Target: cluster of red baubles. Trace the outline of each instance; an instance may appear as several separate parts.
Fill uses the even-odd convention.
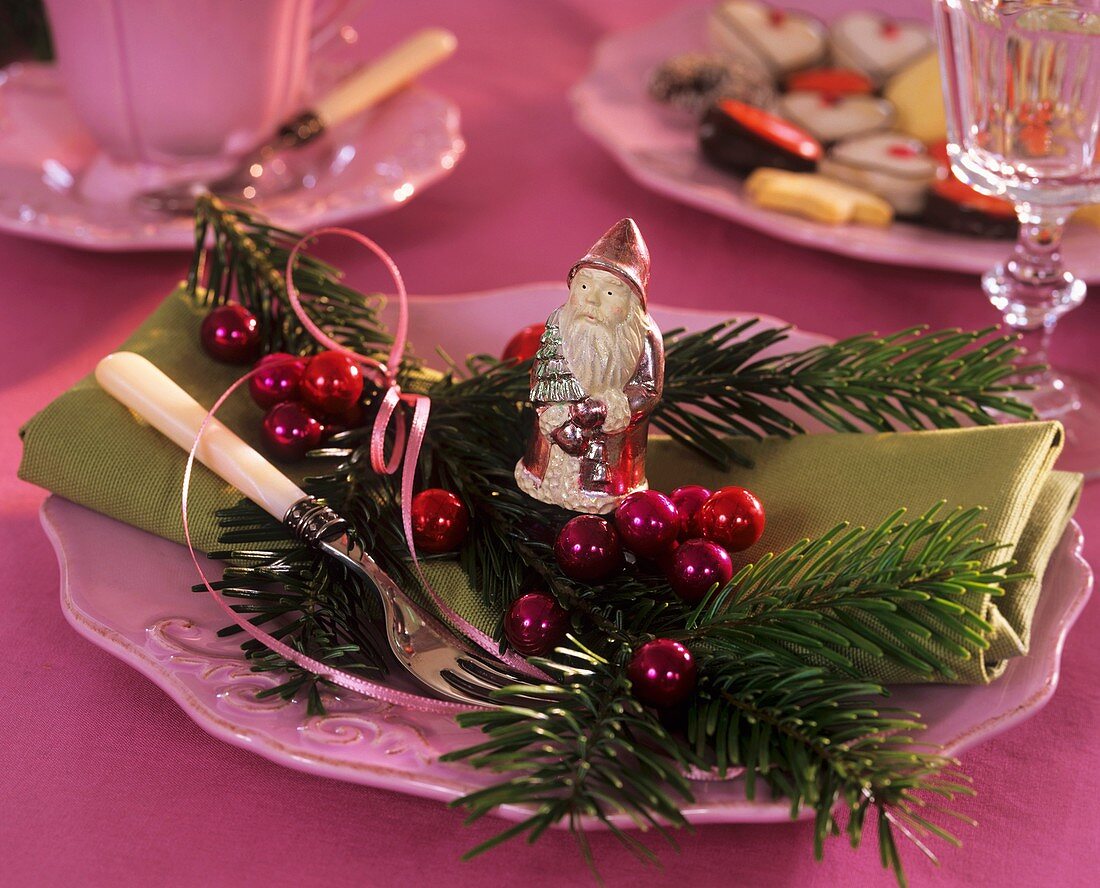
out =
[[[667,496],[655,491],[638,492],[624,499],[610,520],[594,515],[577,515],[562,527],[555,544],[555,557],[564,574],[579,582],[604,582],[626,565],[625,551],[663,572],[675,593],[688,604],[698,603],[713,587],[725,585],[734,575],[729,551],[738,552],[753,546],[764,532],[765,516],[762,504],[748,489],[728,486],[713,492],[695,484],[679,488]],[[678,641],[659,637],[636,649],[627,669],[634,693],[642,703],[661,708],[674,707],[688,698],[696,685],[696,665],[690,650]],[[522,596],[509,609],[504,622],[505,634],[513,648],[526,656],[547,654],[565,636],[570,618],[549,593],[536,591]]]
[[[308,358],[282,353],[272,353],[260,358],[249,381],[249,391],[254,402],[266,412],[262,424],[264,442],[270,452],[282,460],[298,460],[329,436],[359,424],[362,419],[360,400],[365,385],[359,365],[347,355],[334,351],[325,351]],[[253,363],[261,350],[262,344],[258,320],[239,304],[228,304],[212,309],[201,325],[201,342],[206,352],[219,361],[242,364]]]
[[[555,543],[555,556],[564,573],[574,580],[589,582],[605,581],[625,565],[624,549],[662,570],[676,594],[688,603],[697,603],[715,584],[724,585],[732,576],[733,565],[728,552],[739,552],[752,546],[762,535],[765,519],[763,504],[749,491],[740,487],[726,487],[714,492],[694,484],[677,489],[667,496],[656,491],[640,491],[625,498],[615,511],[612,521],[596,515],[580,515],[565,523]]]

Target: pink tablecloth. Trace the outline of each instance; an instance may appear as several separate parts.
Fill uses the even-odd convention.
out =
[[[5,347],[0,444],[0,549],[4,573],[0,647],[6,667],[0,718],[0,885],[426,884],[501,886],[586,883],[591,879],[566,833],[547,833],[535,847],[511,845],[471,863],[460,863],[460,853],[501,825],[498,821],[463,829],[458,814],[432,802],[305,776],[211,739],[147,680],[69,630],[57,605],[58,571],[36,515],[44,493],[15,480],[18,423],[87,372],[156,304],[185,270],[184,254],[97,255],[0,236]],[[572,122],[566,91],[586,69],[594,44],[610,31],[651,21],[673,5],[669,0],[592,3],[471,0],[465,3],[372,4],[362,22],[364,52],[386,46],[417,27],[440,23],[458,32],[460,55],[429,80],[460,102],[470,150],[452,177],[393,215],[358,225],[394,253],[413,293],[451,293],[561,277],[594,237],[624,214],[638,219],[653,253],[652,299],[701,307],[767,312],[836,336],[913,324],[984,325],[994,318],[970,277],[870,265],[794,248],[652,195],[637,187]],[[981,826],[963,830],[965,848],[944,850],[939,870],[908,854],[915,885],[1086,885],[1100,877],[1100,778],[1095,745],[1100,732],[1100,606],[1093,602],[1068,640],[1059,692],[1041,714],[965,755],[979,797],[965,807]],[[821,865],[812,861],[809,825],[705,827],[682,837],[682,854],[666,853],[664,871],[647,871],[605,834],[592,841],[609,885],[786,885],[889,884],[872,845],[857,854],[834,841]],[[1072,370],[1097,372],[1100,298],[1093,297],[1059,331],[1056,358]],[[1100,488],[1088,487],[1079,514],[1093,565],[1100,562]],[[364,286],[382,281],[363,255],[347,253],[347,266],[362,270]],[[926,14],[920,0],[878,0],[882,7]],[[839,3],[819,3],[826,16]]]

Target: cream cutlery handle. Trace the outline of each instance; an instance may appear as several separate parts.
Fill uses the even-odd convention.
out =
[[[142,356],[128,352],[118,352],[103,358],[96,367],[95,377],[103,389],[186,451],[190,450],[208,411],[162,371]],[[204,431],[195,457],[222,479],[231,484],[277,519],[282,520],[292,505],[307,495],[299,487],[263,456],[216,419],[211,419]]]
[[[420,31],[342,83],[318,102],[313,111],[325,127],[333,126],[387,97],[422,73],[443,61],[453,53],[456,46],[456,37],[450,32],[439,27]]]

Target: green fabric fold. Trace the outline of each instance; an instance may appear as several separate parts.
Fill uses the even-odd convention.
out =
[[[997,627],[986,655],[966,660],[949,656],[960,683],[985,683],[999,675],[1009,657],[1027,654],[1030,628],[1047,562],[1075,508],[1081,485],[1081,476],[1052,470],[1063,439],[1058,423],[1023,423],[1003,426],[909,433],[811,435],[788,440],[744,441],[740,446],[755,460],[755,468],[721,471],[665,438],[653,437],[648,460],[651,486],[665,491],[688,482],[715,487],[735,483],[752,489],[765,503],[768,524],[761,542],[737,558],[747,561],[826,531],[841,521],[873,526],[903,506],[915,517],[942,500],[952,507],[982,506],[987,509],[987,537],[1008,544],[1008,553],[1031,578],[1008,585],[998,599],[976,594],[969,603]],[[104,514],[175,541],[181,541],[180,492],[185,454],[101,390],[90,375],[34,416],[20,431],[25,445],[19,477]],[[193,306],[180,287],[119,348],[142,353],[204,404],[211,404],[239,374],[239,369],[212,363],[200,352],[198,330],[204,311]],[[204,551],[216,547],[216,510],[236,502],[240,493],[198,465],[192,481],[190,520],[193,538]],[[439,593],[476,625],[489,632],[499,617],[468,583],[455,563],[430,562],[429,578]],[[259,414],[245,394],[228,402],[218,416],[254,445],[259,446]],[[873,676],[891,683],[922,679],[897,666],[865,657],[861,665]],[[289,469],[291,475],[317,474],[324,466],[308,462]]]

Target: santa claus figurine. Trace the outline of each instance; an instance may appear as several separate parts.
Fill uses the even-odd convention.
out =
[[[534,498],[579,512],[600,513],[611,511],[627,494],[647,488],[645,461],[649,417],[662,395],[664,361],[661,337],[646,309],[650,262],[648,249],[634,220],[627,218],[614,225],[569,272],[569,300],[549,316],[533,366],[530,397],[536,409],[537,421],[526,453],[515,469],[519,487]]]

